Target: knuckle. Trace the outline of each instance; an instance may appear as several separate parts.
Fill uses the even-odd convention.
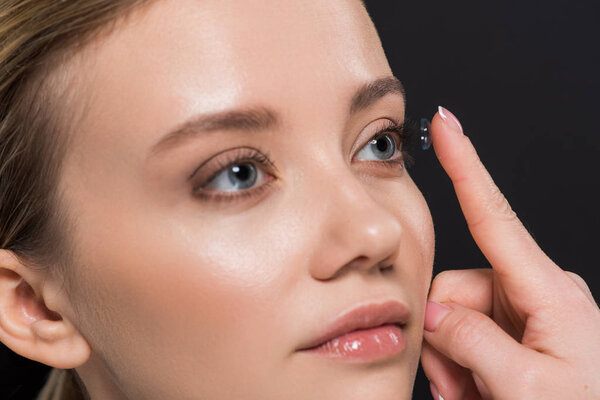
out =
[[[508,221],[513,221],[517,219],[517,215],[504,195],[494,183],[492,183],[493,187],[489,205],[490,211],[499,218]]]
[[[430,298],[437,298],[435,296],[445,292],[448,287],[454,282],[456,273],[456,271],[450,270],[446,270],[437,274],[433,280],[431,285],[430,294]]]
[[[430,286],[428,294],[428,300],[439,302],[444,302],[448,301],[479,310],[481,312],[486,309],[484,299],[491,296],[493,288],[493,270],[490,268],[473,268],[469,269],[445,270],[438,273],[434,278]],[[478,299],[476,304],[472,304],[473,299]]]
[[[470,229],[483,224],[491,219],[498,221],[509,222],[515,222],[519,221],[517,213],[512,208],[510,204],[504,195],[492,180],[488,183],[491,186],[490,191],[491,193],[487,197],[484,208],[485,208],[485,212],[480,217],[474,221],[468,222],[468,225]]]
[[[569,271],[565,271],[565,272],[580,288],[585,289],[589,289],[589,288],[586,282],[581,276],[576,273]]]
[[[488,328],[489,324],[488,318],[482,314],[474,311],[470,311],[464,313],[456,318],[452,319],[451,325],[446,328],[450,330],[450,341],[458,346],[459,345],[464,348],[465,345],[476,349],[489,338],[489,332]]]
[[[571,298],[574,302],[572,307],[584,307],[583,309],[590,304],[598,306],[586,281],[579,275],[573,272],[569,271],[564,271],[565,273],[570,279],[576,285],[579,290],[572,292],[574,294]]]

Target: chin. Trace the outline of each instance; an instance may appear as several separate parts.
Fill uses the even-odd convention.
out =
[[[281,399],[308,400],[316,399],[339,400],[412,400],[412,393],[418,366],[418,358],[414,359],[413,354],[402,354],[401,356],[379,362],[358,364],[345,363],[334,360],[312,359],[302,359],[300,369],[294,368],[291,378],[292,384],[287,385],[286,393],[280,393],[280,397],[274,395],[273,399]],[[289,389],[293,387],[298,389],[296,393],[290,393]]]

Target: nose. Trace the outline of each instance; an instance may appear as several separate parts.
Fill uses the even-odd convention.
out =
[[[313,229],[314,245],[309,267],[311,275],[317,280],[329,280],[351,271],[359,271],[363,273],[375,273],[392,266],[397,258],[402,234],[402,228],[399,218],[389,206],[390,202],[376,199],[372,183],[366,183],[346,168],[343,173],[336,173],[334,178],[321,170],[319,186],[314,185],[312,190],[319,190],[316,204],[318,212],[311,215],[315,224]]]

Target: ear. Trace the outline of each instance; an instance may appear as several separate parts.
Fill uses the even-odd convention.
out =
[[[53,304],[49,308],[57,308],[56,304],[69,304],[59,298],[60,293],[52,282],[46,282],[45,275],[40,271],[35,271],[22,264],[13,252],[0,248],[0,341],[16,353],[29,359],[60,369],[70,369],[80,366],[86,362],[90,355],[91,350],[88,343],[70,321],[62,315],[60,310],[49,309],[46,304]]]

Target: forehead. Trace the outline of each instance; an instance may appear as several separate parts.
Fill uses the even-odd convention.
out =
[[[319,115],[337,102],[346,104],[356,87],[377,77],[391,74],[377,34],[367,13],[358,0],[309,1],[293,0],[266,1],[262,0],[180,0],[174,1],[160,0],[135,12],[113,32],[85,49],[81,56],[83,66],[76,73],[84,80],[86,112],[77,132],[81,153],[89,157],[92,148],[133,148],[148,149],[158,137],[178,123],[195,114],[213,112],[245,105],[273,105],[284,116]]]

